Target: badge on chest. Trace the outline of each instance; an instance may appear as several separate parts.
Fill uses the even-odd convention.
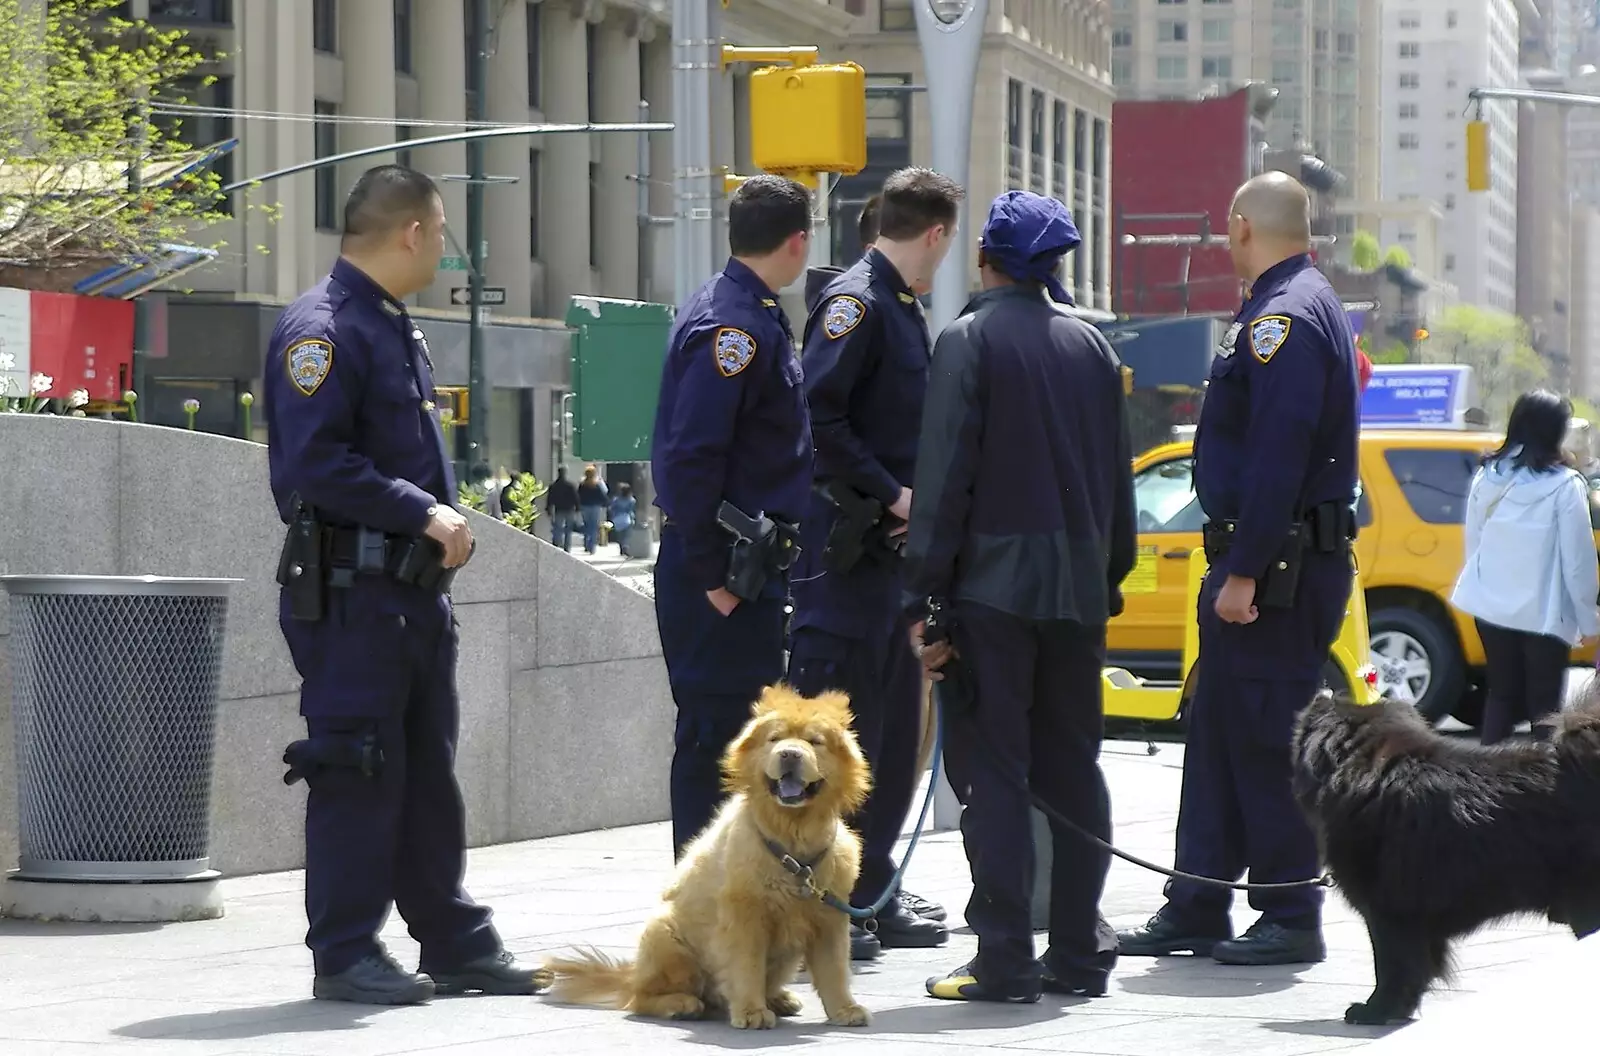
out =
[[[1237,337],[1242,329],[1243,324],[1236,321],[1229,327],[1216,350],[1217,355],[1223,358],[1228,358],[1234,355]]]

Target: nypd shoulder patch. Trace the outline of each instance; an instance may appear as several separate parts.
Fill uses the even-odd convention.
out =
[[[757,346],[755,339],[749,334],[742,330],[730,327],[722,327],[716,332],[714,340],[714,352],[717,369],[725,377],[733,377],[745,369],[754,357]]]
[[[865,316],[866,308],[863,302],[853,296],[842,295],[833,297],[827,304],[824,312],[823,329],[827,337],[833,340],[838,340],[856,328]]]
[[[334,350],[332,344],[324,338],[310,338],[296,342],[287,349],[285,355],[286,367],[291,383],[303,396],[312,396],[330,373]]]
[[[1223,358],[1229,358],[1233,356],[1236,350],[1236,342],[1243,325],[1242,323],[1235,321],[1226,332],[1216,350],[1217,355]]]
[[[1281,315],[1263,316],[1250,324],[1250,340],[1251,350],[1256,359],[1263,364],[1269,362],[1285,341],[1290,331],[1291,321],[1289,317]]]

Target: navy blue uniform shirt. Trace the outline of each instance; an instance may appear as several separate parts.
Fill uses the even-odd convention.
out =
[[[745,264],[731,258],[722,271],[700,288],[678,312],[669,339],[654,430],[652,472],[657,504],[682,536],[692,577],[708,591],[724,585],[731,536],[717,523],[717,510],[725,500],[751,517],[763,514],[796,523],[805,511],[813,470],[812,437],[792,331],[773,291]]]
[[[1260,580],[1286,540],[1290,525],[1315,506],[1328,501],[1353,502],[1357,477],[1358,403],[1359,383],[1353,334],[1344,307],[1328,281],[1305,254],[1275,264],[1257,279],[1215,357],[1195,439],[1195,485],[1200,504],[1210,520],[1237,520],[1231,550],[1220,563],[1222,572]]]
[[[894,265],[878,249],[870,249],[855,265],[832,279],[813,302],[805,329],[802,364],[816,450],[816,481],[839,481],[890,506],[913,483],[920,426],[930,370],[931,341],[922,307]],[[795,627],[815,626],[855,637],[896,616],[901,603],[898,568],[867,557],[849,573],[824,575],[821,558],[837,511],[819,495],[814,495],[803,523],[803,551],[794,576]]]
[[[263,405],[269,436],[270,483],[282,518],[289,521],[295,494],[336,524],[363,525],[389,533],[420,537],[427,526],[431,506],[455,504],[457,489],[435,403],[436,397],[426,342],[402,304],[342,257],[324,280],[296,299],[281,315],[270,338],[264,371]]]

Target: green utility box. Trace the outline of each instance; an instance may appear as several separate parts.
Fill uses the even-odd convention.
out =
[[[595,297],[578,296],[571,298],[564,322],[574,331],[571,347],[571,372],[573,395],[573,454],[584,461],[641,462],[650,461],[653,429],[661,377],[673,315],[672,305]]]

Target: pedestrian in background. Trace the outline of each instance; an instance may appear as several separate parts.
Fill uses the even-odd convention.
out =
[[[1115,934],[1099,910],[1110,854],[1054,820],[1048,950],[1035,961],[1031,915],[1034,862],[1030,793],[1105,841],[1111,838],[1109,797],[1098,759],[1102,736],[1106,623],[1121,607],[1120,584],[1135,564],[1136,542],[1129,425],[1120,362],[1101,332],[1063,310],[1071,301],[1056,272],[1081,239],[1064,204],[1029,192],[1011,190],[994,201],[981,236],[978,264],[983,290],[938,338],[922,423],[907,551],[907,590],[918,616],[946,609],[953,618],[952,639],[925,647],[923,664],[936,674],[955,655],[971,681],[972,700],[944,692],[945,752],[952,786],[965,805],[960,826],[974,884],[965,919],[979,939],[974,960],[925,984],[931,996],[953,1000],[1033,1002],[1044,989],[1067,994],[1103,996],[1117,956]]]
[[[1572,403],[1551,391],[1540,390],[1520,395],[1512,409],[1503,443],[1485,459],[1472,481],[1465,516],[1465,562],[1451,597],[1452,604],[1474,617],[1487,660],[1487,694],[1480,732],[1483,745],[1498,743],[1523,719],[1533,723],[1536,737],[1547,740],[1550,730],[1538,723],[1561,709],[1570,650],[1600,635],[1600,567],[1597,563],[1587,480],[1566,464],[1562,446],[1572,414]]]
[[[591,555],[596,554],[599,543],[599,532],[607,504],[607,488],[599,476],[598,468],[592,464],[585,466],[584,476],[577,488],[577,498],[581,519],[585,552]]]

